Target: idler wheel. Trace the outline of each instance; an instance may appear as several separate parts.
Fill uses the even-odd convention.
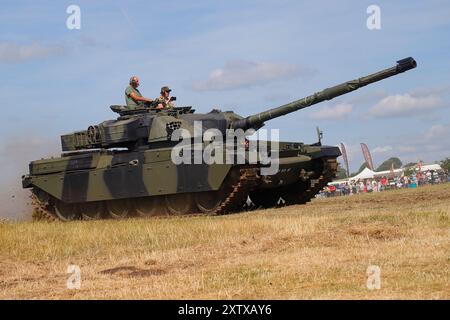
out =
[[[208,214],[213,213],[218,209],[222,202],[224,197],[223,196],[223,192],[219,191],[211,191],[207,192],[198,192],[194,194],[194,199],[196,207],[202,212]]]
[[[94,220],[101,219],[104,207],[102,202],[86,202],[88,203],[81,204],[80,207],[81,214],[83,219],[86,220]]]
[[[165,203],[168,210],[170,214],[175,215],[183,215],[191,212],[192,206],[192,195],[188,193],[180,193],[182,194],[178,194],[168,195],[164,197]]]
[[[64,201],[56,200],[55,207],[55,212],[59,219],[63,221],[68,221],[77,220],[81,218],[79,207],[77,204],[73,204],[62,202]]]
[[[156,196],[150,196],[152,197],[147,197],[136,199],[134,203],[134,208],[137,215],[142,217],[151,216],[157,216],[166,215],[165,209],[161,204],[160,197]]]
[[[129,215],[130,211],[130,203],[128,200],[124,199],[119,199],[115,200],[111,200],[106,202],[106,204],[107,210],[110,216],[115,219],[121,219],[125,218]]]

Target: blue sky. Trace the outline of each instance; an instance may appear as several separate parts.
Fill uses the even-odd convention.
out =
[[[319,125],[325,134],[324,143],[334,145],[344,141],[349,152],[351,171],[355,171],[363,161],[359,143],[364,141],[372,151],[375,165],[392,156],[399,156],[404,163],[421,159],[430,162],[450,156],[450,53],[450,3],[446,1],[280,1],[3,1],[0,16],[0,93],[3,103],[0,131],[0,163],[5,179],[12,178],[19,182],[29,160],[59,153],[59,135],[116,117],[109,109],[109,105],[124,103],[123,93],[131,74],[141,77],[141,92],[148,97],[156,97],[162,84],[172,86],[178,105],[193,105],[198,112],[207,112],[213,108],[232,109],[242,115],[247,115],[297,99],[327,87],[394,65],[396,60],[412,55],[417,60],[419,68],[347,95],[268,123],[268,128],[279,128],[281,139],[311,142],[316,140],[315,126]],[[81,10],[81,30],[70,30],[66,28],[67,6],[77,4]],[[381,30],[369,30],[366,26],[367,6],[377,4],[381,10]]]

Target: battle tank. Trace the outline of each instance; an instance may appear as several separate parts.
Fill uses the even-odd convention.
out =
[[[269,165],[260,159],[259,146],[250,148],[249,140],[233,141],[235,149],[243,145],[245,152],[240,161],[218,163],[174,163],[172,154],[182,138],[174,139],[174,135],[180,128],[191,134],[186,143],[192,145],[193,149],[182,149],[181,153],[191,150],[185,157],[194,159],[196,147],[206,147],[213,142],[202,134],[211,128],[225,137],[231,129],[258,130],[267,121],[336,97],[416,67],[416,61],[410,57],[397,61],[397,65],[372,74],[334,86],[287,104],[247,117],[240,116],[231,111],[214,110],[206,114],[197,114],[192,107],[178,107],[161,110],[146,106],[129,109],[124,106],[111,106],[111,110],[119,114],[119,118],[90,126],[86,129],[61,136],[62,152],[61,157],[32,161],[29,165],[29,174],[22,176],[23,187],[32,189],[35,218],[59,219],[63,220],[113,218],[124,218],[131,215],[143,216],[180,215],[196,213],[217,215],[241,211],[249,197],[255,206],[267,208],[274,207],[281,203],[285,205],[303,204],[309,201],[330,181],[335,177],[337,170],[337,159],[341,154],[338,147],[322,145],[321,141],[309,145],[301,142],[266,143],[268,154],[277,154],[278,171],[267,175],[263,169]],[[201,121],[200,132],[196,132],[194,123]]]

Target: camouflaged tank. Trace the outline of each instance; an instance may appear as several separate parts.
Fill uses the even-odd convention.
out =
[[[122,218],[133,215],[144,216],[193,214],[226,214],[242,210],[249,197],[256,207],[273,207],[281,203],[288,205],[305,203],[315,196],[326,184],[334,178],[337,170],[337,159],[341,154],[337,147],[321,145],[321,141],[310,145],[299,142],[281,142],[277,145],[268,142],[269,154],[278,153],[278,172],[270,174],[263,174],[265,166],[259,157],[259,149],[251,148],[248,140],[234,142],[237,149],[243,142],[245,153],[241,163],[208,164],[204,161],[200,164],[174,164],[172,152],[180,142],[172,136],[177,129],[183,129],[192,134],[188,143],[205,148],[213,141],[202,138],[202,133],[209,129],[214,129],[225,136],[228,129],[259,129],[267,121],[350,92],[362,87],[416,67],[415,59],[407,58],[399,61],[392,67],[324,90],[285,105],[246,117],[240,116],[231,111],[222,112],[214,110],[206,114],[197,114],[190,106],[161,110],[145,107],[130,110],[123,106],[111,106],[112,110],[120,115],[117,119],[103,122],[83,130],[61,136],[62,157],[32,161],[29,166],[29,174],[22,177],[23,188],[31,188],[33,201],[35,206],[34,217],[67,220],[81,219]],[[194,121],[201,121],[200,133],[194,133]],[[251,162],[249,157],[252,152],[257,158]],[[188,157],[195,157],[193,152]]]

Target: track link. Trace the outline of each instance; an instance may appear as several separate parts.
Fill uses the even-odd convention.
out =
[[[33,208],[32,216],[33,220],[42,221],[40,220],[49,221],[54,221],[59,220],[53,210],[54,210],[52,206],[47,202],[43,202],[39,201],[39,200],[33,192],[30,197]]]
[[[324,165],[322,173],[313,185],[308,188],[300,198],[299,203],[303,204],[311,201],[320,190],[324,187],[335,177],[337,170],[337,159],[324,159]]]
[[[251,190],[257,183],[259,177],[256,169],[240,169],[239,178],[236,183],[231,186],[232,190],[215,212],[215,214],[219,215],[223,215],[239,211],[241,211],[247,199],[248,195]]]

